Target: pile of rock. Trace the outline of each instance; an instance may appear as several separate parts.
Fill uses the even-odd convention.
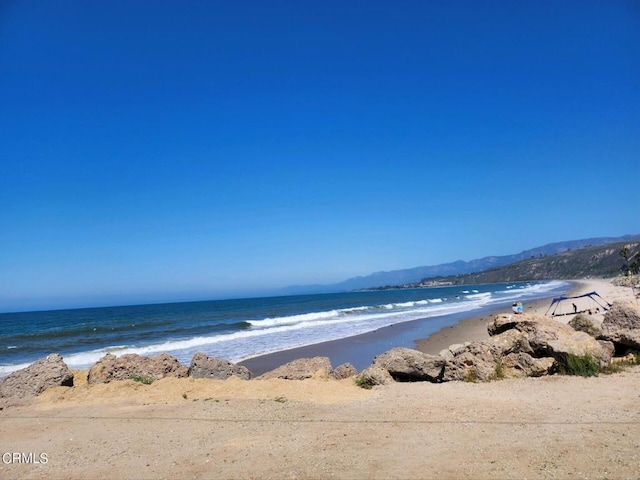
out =
[[[360,382],[367,385],[386,384],[392,379],[396,381],[427,381],[435,383],[457,380],[486,381],[498,378],[535,377],[569,370],[570,357],[591,357],[603,368],[611,363],[612,357],[626,355],[630,352],[640,352],[640,309],[634,304],[614,303],[600,324],[594,317],[578,315],[567,325],[547,317],[535,314],[513,315],[499,315],[487,326],[490,340],[453,345],[436,355],[430,355],[406,348],[395,348],[375,358],[372,364],[360,374]]]

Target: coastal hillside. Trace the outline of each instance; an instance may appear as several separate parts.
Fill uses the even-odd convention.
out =
[[[585,247],[593,247],[627,242],[640,241],[640,235],[626,235],[619,237],[601,237],[567,241],[553,243],[530,249],[515,254],[499,256],[489,256],[468,261],[459,261],[431,266],[422,266],[406,269],[376,272],[366,276],[360,276],[351,278],[339,283],[327,285],[316,285],[290,286],[277,293],[283,295],[317,293],[325,293],[366,289],[373,289],[384,286],[394,286],[419,283],[424,279],[456,276],[478,272],[482,272],[534,258],[545,257],[558,254],[572,252]],[[603,275],[616,275],[614,263],[611,259],[611,264]],[[616,259],[621,261],[621,256]]]
[[[459,275],[434,277],[426,278],[412,286],[432,285],[434,282],[452,284],[476,284],[534,280],[571,279],[590,277],[611,277],[621,274],[625,268],[626,260],[620,253],[622,249],[626,247],[630,266],[640,258],[640,240],[632,242],[620,242],[603,245],[585,247],[552,255],[534,257],[511,264],[474,273]]]

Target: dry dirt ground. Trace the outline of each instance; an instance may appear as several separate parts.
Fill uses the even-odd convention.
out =
[[[110,479],[255,478],[294,479],[433,479],[616,478],[640,479],[640,366],[617,374],[588,378],[558,376],[536,379],[503,380],[485,384],[457,383],[438,384],[400,383],[363,391],[350,380],[339,381],[319,378],[302,381],[270,380],[265,381],[164,379],[147,386],[130,381],[89,387],[79,371],[74,388],[57,387],[44,392],[33,405],[0,411],[0,478]],[[6,454],[18,452],[30,463],[15,462]]]

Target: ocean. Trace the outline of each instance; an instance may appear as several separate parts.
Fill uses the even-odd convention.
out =
[[[0,376],[4,376],[53,352],[61,354],[70,368],[87,369],[108,352],[118,355],[129,353],[151,356],[166,353],[176,357],[187,366],[196,352],[237,362],[262,355],[354,336],[392,326],[420,320],[420,329],[412,331],[413,339],[423,338],[448,325],[454,324],[465,316],[471,316],[519,301],[523,302],[565,293],[570,285],[567,281],[535,282],[338,293],[111,307],[0,314]]]

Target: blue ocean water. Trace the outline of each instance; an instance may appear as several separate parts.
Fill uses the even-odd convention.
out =
[[[0,314],[0,377],[5,375],[53,352],[60,353],[71,368],[88,368],[108,352],[115,354],[135,353],[150,356],[167,352],[187,366],[195,353],[199,352],[236,362],[261,355],[348,337],[374,331],[387,326],[423,319],[437,319],[438,328],[457,322],[461,314],[473,315],[482,309],[564,293],[570,287],[567,282],[551,282],[499,284],[323,294],[146,305]],[[424,337],[433,331],[425,331]]]

